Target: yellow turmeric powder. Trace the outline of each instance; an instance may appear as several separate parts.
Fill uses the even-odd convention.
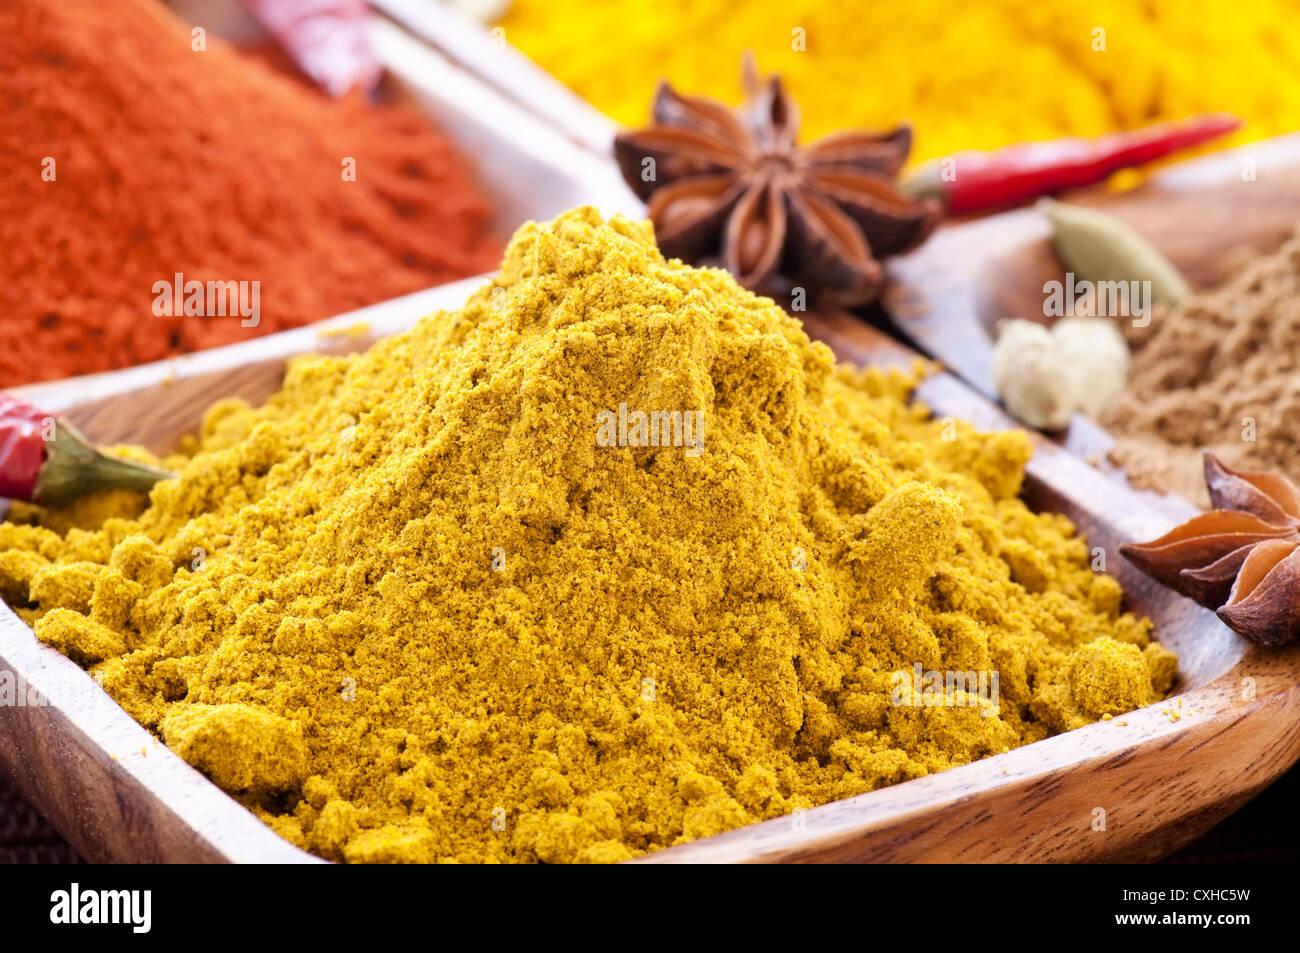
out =
[[[1293,131],[1300,108],[1300,31],[1282,27],[1300,15],[1298,0],[1261,0],[1247,5],[1214,0],[1057,0],[1039,5],[1016,0],[844,2],[840,0],[789,0],[737,3],[713,0],[515,0],[502,23],[506,39],[623,125],[641,125],[647,117],[655,81],[662,75],[683,91],[734,101],[740,97],[739,64],[743,50],[753,49],[764,72],[781,72],[802,109],[805,133],[812,138],[847,127],[887,128],[908,119],[916,128],[915,160],[1063,135],[1091,135],[1209,111],[1234,112],[1247,120],[1243,140]]]
[[[0,523],[0,587],[46,641],[93,669],[121,706],[290,841],[329,859],[352,861],[613,861],[946,769],[1158,700],[1170,689],[1175,658],[1149,638],[1150,623],[1122,612],[1118,583],[1089,569],[1087,548],[1063,516],[1031,513],[1017,497],[1031,444],[1023,432],[991,433],[933,420],[909,401],[911,375],[841,367],[780,308],[739,288],[728,274],[663,260],[648,226],[581,209],[516,234],[498,277],[456,313],[440,313],[354,357],[302,357],[291,364],[282,389],[259,409],[228,400],[209,410],[200,435],[138,516],[110,518],[96,531]],[[964,676],[936,692],[934,673]]]

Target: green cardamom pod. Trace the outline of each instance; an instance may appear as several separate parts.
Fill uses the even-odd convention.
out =
[[[1176,267],[1148,241],[1126,224],[1113,216],[1096,210],[1045,199],[1038,204],[1053,225],[1053,246],[1068,271],[1073,273],[1076,279],[1094,282],[1116,282],[1149,281],[1152,302],[1175,306],[1191,295],[1192,290]]]

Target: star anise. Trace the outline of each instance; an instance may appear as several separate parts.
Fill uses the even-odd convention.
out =
[[[1224,623],[1249,640],[1268,645],[1287,643],[1300,635],[1300,490],[1287,478],[1276,473],[1239,471],[1226,466],[1211,453],[1205,452],[1205,476],[1214,510],[1197,516],[1150,543],[1122,545],[1120,552],[1148,576],[1214,610]]]
[[[760,82],[752,58],[745,59],[746,102],[736,111],[713,99],[680,95],[661,81],[654,97],[651,126],[617,135],[614,150],[625,180],[647,204],[663,253],[699,264],[719,260],[749,289],[769,290],[778,276],[806,288],[810,297],[848,307],[868,303],[880,294],[884,278],[878,259],[913,248],[927,237],[939,221],[941,206],[931,199],[915,203],[901,194],[893,181],[911,149],[911,128],[903,124],[889,133],[845,132],[828,136],[801,148],[796,145],[800,113],[777,75]]]

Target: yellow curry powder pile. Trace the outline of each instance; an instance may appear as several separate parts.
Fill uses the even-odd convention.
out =
[[[579,210],[516,234],[498,277],[457,312],[436,314],[358,356],[297,359],[279,392],[258,410],[232,400],[211,407],[197,442],[174,460],[181,476],[156,487],[143,514],[92,530],[0,525],[0,588],[45,641],[92,669],[127,711],[293,843],[343,861],[613,861],[949,768],[1155,701],[1171,687],[1175,656],[1149,639],[1150,622],[1122,612],[1119,584],[1089,568],[1087,546],[1062,516],[1033,514],[1016,498],[1031,449],[1027,436],[934,421],[907,400],[915,379],[901,373],[836,367],[830,351],[778,307],[739,288],[726,273],[663,260],[647,225]],[[665,438],[658,447],[598,439],[598,429],[623,404],[630,422],[639,409],[703,414],[702,449]],[[1000,695],[916,693],[913,667],[999,673]]]
[[[867,4],[833,0],[604,0],[515,0],[502,23],[506,39],[623,125],[638,125],[645,121],[657,76],[668,78],[679,90],[731,100],[740,97],[739,62],[744,49],[755,50],[761,69],[783,74],[802,109],[805,132],[812,137],[851,127],[890,127],[902,118],[914,122],[917,135],[913,158],[926,159],[963,149],[992,148],[1015,141],[1101,133],[1204,112],[1231,111],[1248,120],[1244,139],[1291,131],[1300,112],[1300,31],[1281,27],[1300,18],[1300,0],[1257,0],[1249,5],[1213,0],[1066,0],[1037,4],[1014,0],[875,0]]]

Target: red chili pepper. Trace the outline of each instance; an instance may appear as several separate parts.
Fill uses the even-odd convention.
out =
[[[262,24],[305,74],[333,96],[342,96],[354,88],[369,94],[378,84],[382,70],[370,44],[368,5],[362,0],[243,0],[245,6]]]
[[[106,455],[97,450],[71,425],[28,402],[0,393],[0,497],[45,503],[60,503],[93,490],[119,487],[147,492],[156,482],[175,476],[167,471]]]
[[[39,470],[45,458],[45,434],[52,431],[50,416],[28,403],[0,393],[0,497],[29,500],[33,497]]]
[[[1178,151],[1230,133],[1243,125],[1237,117],[1225,114],[1211,114],[1180,121],[1159,124],[1132,131],[1117,132],[1092,139],[1070,138],[1019,144],[988,152],[964,152],[923,165],[901,188],[911,197],[940,197],[951,214],[962,214],[1014,205],[1069,189],[1101,182],[1120,169],[1146,164]]]

